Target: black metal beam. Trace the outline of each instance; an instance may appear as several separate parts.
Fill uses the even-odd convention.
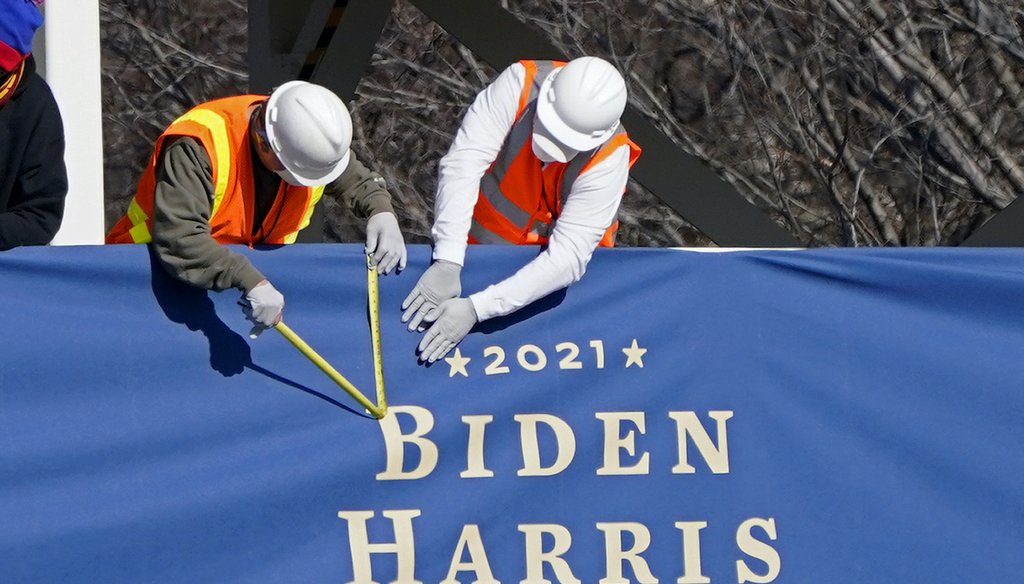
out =
[[[630,175],[717,243],[727,247],[797,247],[801,245],[790,233],[775,223],[768,215],[746,201],[734,188],[719,177],[699,159],[686,153],[630,106],[622,119],[632,138],[645,150]],[[499,70],[521,59],[547,59],[567,57],[546,39],[510,14],[494,0],[411,0],[415,5],[477,55]]]
[[[971,247],[1015,247],[1024,246],[1024,202],[1020,197],[995,215],[968,237],[961,245]]]
[[[394,0],[349,0],[344,10],[343,16],[310,80],[327,87],[340,96],[343,100],[348,101],[354,97],[357,85],[371,62],[372,56],[390,13]]]
[[[267,93],[275,86],[290,80],[296,79],[308,54],[314,50],[319,33],[324,27],[336,0],[249,0],[248,11],[249,30],[248,53],[249,75],[249,90],[253,93]]]
[[[378,40],[391,10],[392,0],[347,0],[342,17],[308,80],[329,88],[347,102],[354,97],[356,88],[369,65]],[[310,225],[299,233],[296,242],[305,243],[323,242],[324,237],[324,204],[315,207],[310,219]]]

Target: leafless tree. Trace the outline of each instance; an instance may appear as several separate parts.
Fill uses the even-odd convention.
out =
[[[928,245],[957,243],[1024,190],[1021,143],[1024,67],[1024,4],[994,0],[616,0],[605,1],[505,0],[507,10],[542,30],[570,55],[599,54],[616,62],[628,75],[633,103],[685,150],[707,161],[716,171],[808,245]]]
[[[521,0],[501,0],[506,10],[547,36],[568,56],[600,55],[617,64],[627,77],[633,105],[688,153],[698,157],[807,245],[956,245],[1024,190],[1024,7],[1019,0]],[[172,118],[201,100],[245,90],[245,7],[242,0],[143,1],[128,3],[103,2],[108,222],[122,213],[153,139]],[[437,166],[474,95],[498,74],[405,0],[398,1],[353,103],[357,154],[387,177],[399,204],[399,216],[412,241],[428,241]],[[632,181],[621,208],[620,242],[629,245],[711,245],[709,239]],[[348,214],[328,205],[328,237],[334,240],[358,240],[362,229]]]
[[[248,81],[246,57],[247,35],[247,8],[244,0],[136,0],[129,2],[100,0],[102,40],[106,220],[109,227],[125,212],[157,137],[171,121],[198,103],[214,98],[245,92]]]

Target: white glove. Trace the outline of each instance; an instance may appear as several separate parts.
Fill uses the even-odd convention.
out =
[[[444,301],[438,308],[433,310],[426,316],[426,320],[434,322],[426,332],[418,347],[421,361],[432,363],[444,356],[461,341],[478,321],[478,316],[472,303],[468,298],[457,298]]]
[[[407,252],[397,219],[393,213],[387,212],[374,214],[368,221],[366,227],[367,237],[365,247],[365,252],[372,255],[374,264],[380,274],[387,274],[398,265],[398,272],[406,268]]]
[[[413,289],[403,302],[401,307],[404,312],[400,321],[404,323],[412,319],[408,326],[409,331],[416,330],[429,312],[435,309],[444,301],[459,297],[461,293],[461,283],[460,278],[461,266],[452,262],[437,259],[422,275]]]
[[[256,339],[265,329],[272,327],[280,322],[284,306],[284,297],[268,280],[263,280],[251,289],[248,293],[244,295],[244,299],[241,303],[246,318],[255,324],[250,333],[250,338]]]

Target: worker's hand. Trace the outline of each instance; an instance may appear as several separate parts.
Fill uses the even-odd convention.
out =
[[[436,260],[423,274],[413,289],[403,302],[401,307],[404,312],[401,319],[402,323],[409,322],[408,331],[416,330],[429,312],[435,309],[443,302],[450,299],[457,298],[461,295],[460,265],[444,260]]]
[[[281,320],[284,304],[283,296],[269,281],[264,279],[244,295],[244,300],[240,303],[243,307],[243,311],[247,319],[254,323],[249,337],[255,339],[266,329],[274,326]]]
[[[456,298],[444,301],[440,306],[429,313],[426,318],[428,322],[433,321],[420,343],[418,348],[421,361],[432,363],[444,356],[464,338],[479,320],[471,300],[467,298]]]
[[[399,272],[405,269],[407,258],[407,252],[397,219],[393,213],[387,212],[374,214],[368,221],[366,229],[367,235],[365,250],[368,255],[372,255],[373,265],[377,266],[378,273],[387,274],[397,266]]]

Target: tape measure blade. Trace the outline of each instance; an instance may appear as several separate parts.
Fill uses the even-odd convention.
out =
[[[380,326],[379,293],[378,273],[370,260],[370,256],[367,256],[368,265],[367,276],[367,289],[370,318],[371,338],[371,347],[373,359],[377,406],[382,411],[386,410],[386,397],[383,373],[382,352],[382,344]]]

